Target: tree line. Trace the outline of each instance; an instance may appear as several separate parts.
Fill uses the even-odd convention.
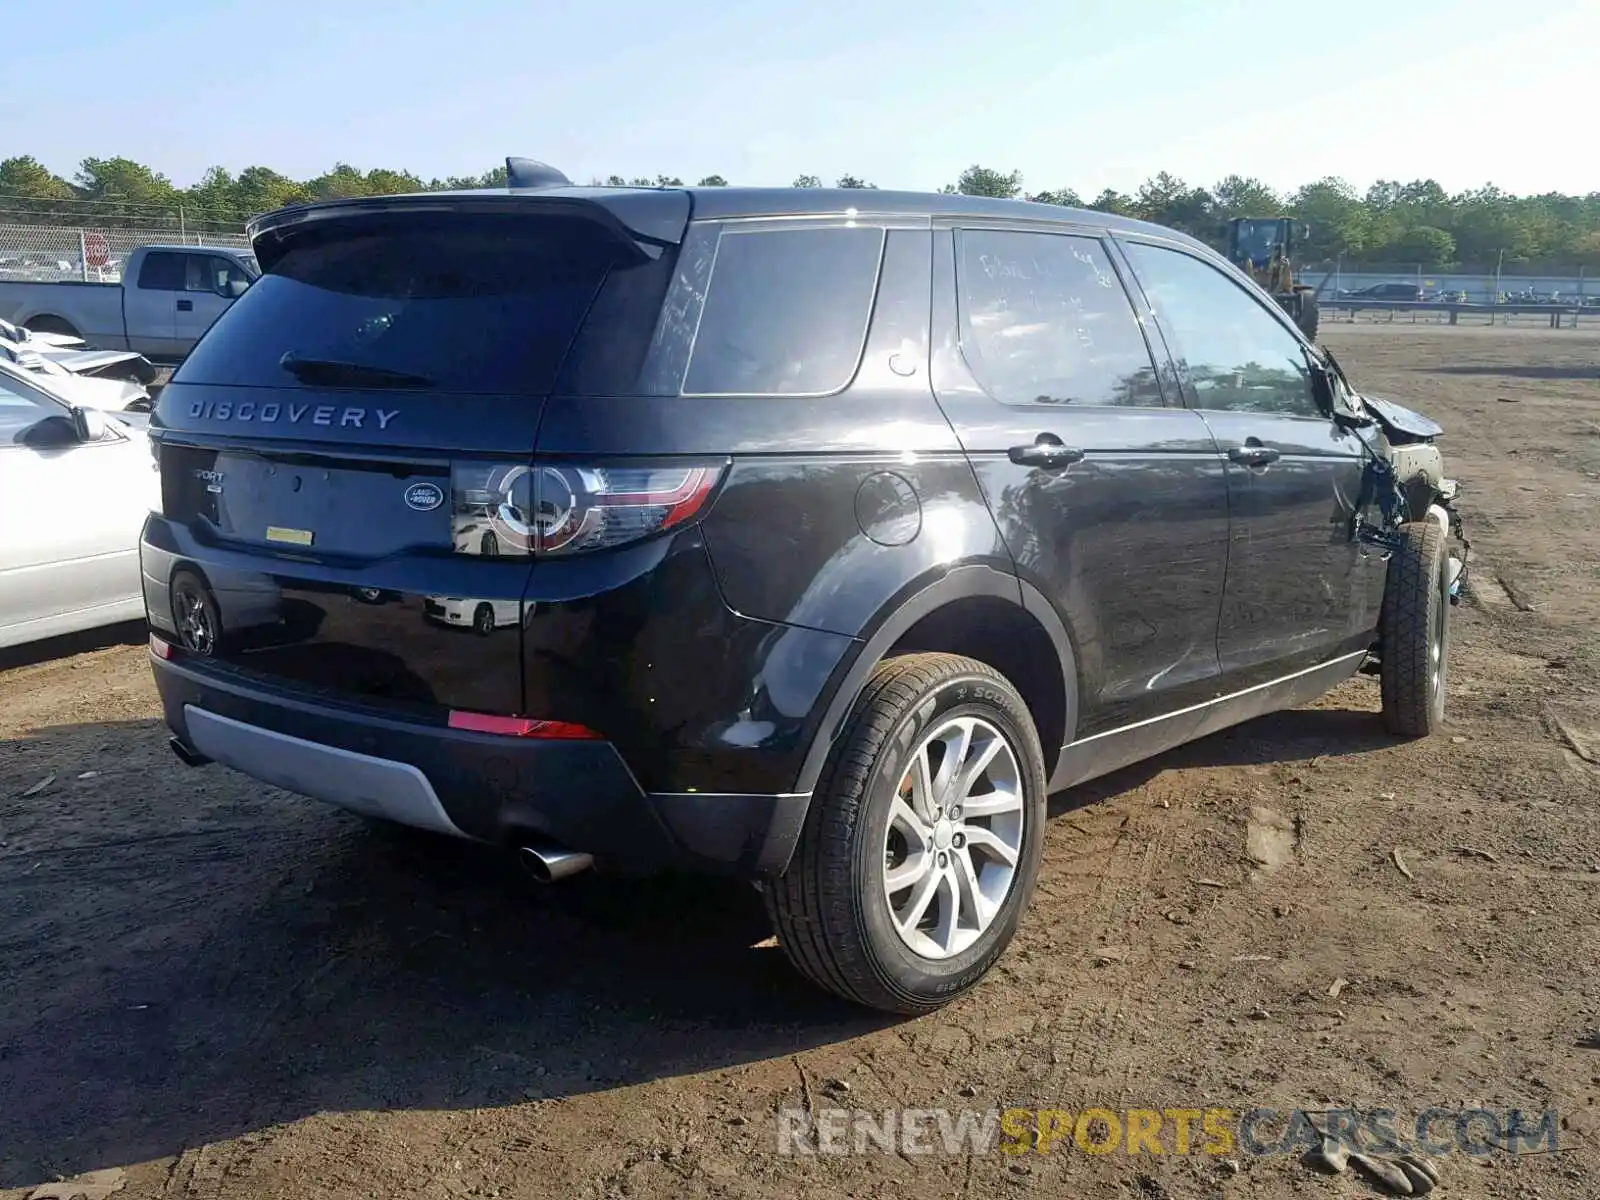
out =
[[[1141,218],[1220,244],[1230,217],[1290,216],[1310,227],[1298,257],[1308,262],[1354,261],[1417,264],[1429,269],[1459,267],[1476,271],[1544,264],[1600,266],[1600,193],[1513,196],[1492,185],[1451,194],[1433,180],[1379,181],[1362,191],[1332,176],[1281,194],[1257,179],[1231,175],[1209,187],[1193,185],[1163,170],[1130,194],[1108,189],[1088,198],[1069,188],[1028,191],[1021,173],[973,165],[942,191],[1089,208]],[[313,179],[297,180],[266,167],[250,166],[236,174],[214,166],[192,187],[179,187],[153,168],[126,158],[85,158],[70,181],[56,174],[29,155],[0,160],[0,222],[155,228],[184,226],[195,232],[237,232],[248,217],[289,204],[319,199],[505,185],[504,166],[477,175],[425,180],[413,172],[380,168],[364,171],[343,162]],[[610,177],[590,181],[603,185],[682,186],[680,177]],[[840,188],[873,188],[875,184],[848,174],[833,183]],[[800,175],[793,187],[824,187],[818,176]],[[697,186],[727,186],[725,177],[715,174],[695,181]]]

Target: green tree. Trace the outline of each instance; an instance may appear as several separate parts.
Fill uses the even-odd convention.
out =
[[[1009,199],[1016,198],[1022,191],[1022,174],[1016,170],[1006,173],[974,164],[963,171],[955,184],[955,191],[967,195]]]
[[[1418,225],[1407,229],[1390,244],[1396,261],[1415,262],[1426,268],[1440,267],[1453,261],[1455,253],[1455,240],[1448,231],[1434,227]]]
[[[319,200],[358,197],[369,195],[366,175],[358,169],[346,163],[338,163],[331,170],[309,181],[306,186],[312,197]]]
[[[83,219],[123,225],[159,225],[176,224],[181,195],[168,178],[145,165],[123,157],[106,159],[88,158],[82,160],[74,181],[79,198],[96,202],[82,208],[86,215]]]
[[[208,170],[199,183],[185,190],[180,197],[184,227],[199,230],[227,229],[230,225],[236,226],[250,215],[238,207],[238,182],[225,168],[214,166]]]
[[[1213,216],[1214,203],[1210,193],[1204,189],[1192,187],[1179,178],[1163,171],[1142,183],[1134,199],[1134,212],[1142,219],[1202,236],[1214,236],[1216,222]]]
[[[1281,196],[1259,179],[1228,174],[1211,189],[1193,186],[1168,172],[1157,172],[1130,196],[1108,187],[1087,205],[1101,211],[1142,217],[1217,241],[1231,217],[1288,215],[1310,226],[1310,238],[1298,256],[1309,265],[1341,256],[1354,261],[1413,263],[1486,271],[1502,260],[1508,267],[1600,265],[1600,193],[1513,195],[1491,184],[1449,195],[1436,180],[1378,180],[1361,193],[1339,177],[1317,179]],[[190,187],[179,188],[152,167],[124,157],[85,158],[69,181],[31,155],[0,159],[0,220],[177,230],[237,231],[248,217],[287,205],[318,199],[438,190],[505,187],[503,164],[481,174],[426,180],[405,169],[359,169],[344,162],[311,179],[298,180],[259,164],[233,174],[223,166],[212,167]],[[941,192],[1012,198],[1023,194],[1021,174],[973,165]],[[634,177],[606,176],[607,186],[681,187],[677,176]],[[1078,192],[1061,186],[1027,196],[1034,202],[1071,206],[1084,203]],[[870,188],[876,185],[848,174],[837,181],[839,188]],[[820,177],[803,173],[793,180],[796,187],[821,187]],[[721,175],[702,178],[700,186],[727,186]]]
[[[1583,234],[1574,242],[1573,253],[1576,261],[1587,268],[1600,265],[1600,228]]]
[[[1222,223],[1237,217],[1272,217],[1280,215],[1284,205],[1282,199],[1267,185],[1258,179],[1242,177],[1236,174],[1227,176],[1211,189],[1215,217]]]
[[[72,213],[83,206],[68,203],[78,197],[68,181],[57,176],[32,157],[24,155],[0,161],[0,209],[6,213],[5,220],[14,221],[18,219],[48,223],[72,223]]]
[[[1118,215],[1129,216],[1134,215],[1134,200],[1122,193],[1108,188],[1103,190],[1088,207],[1095,210]]]
[[[1335,177],[1328,177],[1300,187],[1289,199],[1290,214],[1310,226],[1310,239],[1302,257],[1309,259],[1333,258],[1339,255],[1358,255],[1367,250],[1371,239],[1371,219],[1364,203],[1345,180]]]
[[[312,192],[306,184],[292,179],[264,166],[250,166],[241,171],[234,185],[234,203],[237,210],[252,215],[263,213],[292,204],[306,202],[312,198]]]
[[[406,171],[397,171],[386,169],[374,169],[367,172],[365,184],[367,195],[391,195],[416,193],[425,190],[423,182],[418,176]]]

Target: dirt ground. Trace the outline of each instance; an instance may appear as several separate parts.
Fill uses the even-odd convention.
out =
[[[1313,707],[1259,720],[1055,799],[1039,893],[1016,943],[984,986],[939,1014],[915,1021],[881,1020],[834,1003],[791,976],[748,886],[716,882],[580,880],[541,890],[486,851],[382,830],[220,770],[185,770],[167,751],[138,630],[11,654],[0,681],[0,1191],[120,1167],[121,1197],[987,1197],[1337,1197],[1375,1194],[1356,1176],[1317,1176],[1292,1154],[1174,1152],[1089,1154],[1066,1139],[1051,1154],[868,1152],[835,1158],[778,1154],[779,1109],[1196,1108],[1393,1109],[1400,1128],[1427,1107],[1560,1112],[1557,1152],[1442,1156],[1441,1197],[1600,1197],[1600,765],[1600,684],[1600,332],[1373,325],[1331,326],[1326,336],[1357,381],[1441,418],[1475,554],[1472,593],[1456,612],[1448,736],[1398,745],[1380,732],[1375,681],[1356,679]],[[1256,828],[1288,855],[1274,871],[1246,857],[1253,808]]]

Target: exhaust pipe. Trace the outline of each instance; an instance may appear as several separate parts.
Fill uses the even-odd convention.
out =
[[[582,872],[593,866],[593,857],[588,853],[566,850],[550,846],[530,846],[522,846],[518,851],[518,858],[524,868],[533,879],[542,884],[552,883]]]
[[[181,762],[190,767],[202,767],[210,764],[212,760],[189,748],[176,736],[171,736],[169,740],[169,745]]]

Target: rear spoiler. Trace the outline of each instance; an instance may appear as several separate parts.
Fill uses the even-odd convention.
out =
[[[530,186],[524,184],[512,188],[337,199],[290,206],[256,217],[245,227],[262,270],[270,269],[296,235],[329,222],[393,214],[493,213],[566,215],[600,223],[622,240],[630,241],[652,257],[681,242],[692,214],[692,199],[689,191],[668,189],[594,188],[558,185]]]

